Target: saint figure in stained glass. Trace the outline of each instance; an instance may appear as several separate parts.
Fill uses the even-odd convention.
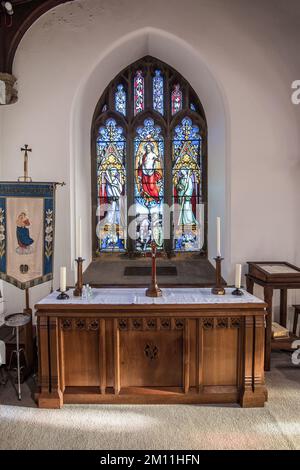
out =
[[[199,128],[193,124],[190,118],[184,118],[179,126],[176,125],[173,142],[173,196],[174,200],[178,205],[177,212],[174,218],[175,220],[174,233],[175,237],[175,249],[182,251],[190,251],[199,250],[201,239],[199,220],[198,206],[201,201],[200,195],[201,193],[200,183],[201,179],[200,141]]]
[[[177,181],[176,188],[178,199],[180,206],[180,210],[178,224],[181,225],[196,225],[197,221],[193,212],[192,203],[191,201],[192,199],[194,188],[194,175],[191,169],[186,168],[182,168],[179,172],[177,176]]]
[[[124,137],[122,128],[116,125],[116,121],[112,119],[108,119],[105,126],[99,128],[99,135],[97,141],[98,171],[97,178],[98,182],[99,218],[98,223],[99,245],[100,251],[121,251],[125,249],[125,242],[126,218],[124,197],[126,175],[124,162],[125,156],[126,141]]]

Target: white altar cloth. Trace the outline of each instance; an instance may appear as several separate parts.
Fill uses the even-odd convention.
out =
[[[234,289],[230,288],[226,288],[226,295],[221,296],[215,295],[211,293],[211,288],[162,288],[163,297],[153,298],[145,296],[146,288],[94,288],[92,298],[88,299],[73,296],[73,289],[68,290],[69,299],[65,300],[57,300],[58,292],[53,292],[37,303],[37,305],[54,304],[67,304],[86,305],[91,304],[128,305],[135,304],[139,305],[160,304],[224,304],[257,303],[264,303],[262,300],[250,294],[243,290],[244,296],[235,296],[231,295]]]

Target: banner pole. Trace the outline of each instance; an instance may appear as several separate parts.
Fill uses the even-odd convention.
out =
[[[26,353],[26,370],[24,371],[23,380],[33,371],[34,364],[33,349],[33,333],[32,314],[32,310],[30,307],[29,288],[25,288],[25,307],[23,313],[29,315],[31,320],[27,325],[25,325],[23,334],[24,340],[24,345]]]

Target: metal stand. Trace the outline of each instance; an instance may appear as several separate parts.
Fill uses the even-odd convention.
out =
[[[9,315],[5,318],[5,325],[16,329],[16,349],[11,353],[9,365],[8,369],[11,370],[12,360],[15,353],[17,361],[17,381],[18,385],[17,392],[18,399],[21,400],[22,396],[21,395],[21,372],[20,357],[20,353],[23,352],[26,361],[25,351],[22,347],[20,350],[20,327],[24,326],[32,320],[28,315],[21,313],[18,313]]]
[[[222,285],[221,264],[223,258],[219,256],[215,258],[214,258],[216,262],[216,285],[211,289],[212,294],[219,295],[225,295],[225,290],[223,286]]]
[[[16,327],[16,346],[17,364],[17,371],[18,389],[18,399],[21,400],[21,385],[20,368],[20,348],[19,343],[20,345],[19,338],[19,327]]]

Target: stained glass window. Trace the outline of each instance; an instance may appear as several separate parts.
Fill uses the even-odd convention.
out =
[[[164,239],[163,234],[163,211],[164,189],[164,174],[163,170],[164,148],[164,140],[161,134],[161,128],[154,123],[154,120],[149,118],[144,121],[144,125],[136,129],[136,136],[134,140],[135,176],[134,194],[135,200],[136,222],[136,231],[137,235],[135,245],[137,251],[147,251],[151,249],[151,240],[155,241],[159,249],[162,248]]]
[[[173,198],[176,208],[174,216],[174,249],[177,251],[197,251],[201,249],[203,241],[201,227],[202,223],[201,204],[202,200],[201,193],[201,139],[198,126],[194,125],[192,121],[189,117],[185,117],[175,129],[173,136],[172,150],[173,170],[172,174],[173,184]]]
[[[151,251],[151,241],[156,241],[158,249],[167,253],[201,251],[206,254],[207,231],[206,200],[207,196],[206,167],[206,121],[204,111],[196,93],[182,76],[166,64],[153,57],[147,56],[123,69],[109,84],[98,103],[94,117],[92,131],[96,151],[92,163],[97,184],[93,188],[93,211],[97,199],[97,213],[94,218],[95,232],[97,224],[97,239],[94,243],[93,255],[102,252],[127,252],[131,254]]]
[[[115,93],[115,110],[119,112],[125,116],[126,116],[126,93],[122,84],[119,84]]]
[[[123,133],[122,127],[118,126],[115,120],[111,118],[106,121],[105,126],[100,126],[97,139],[97,189],[98,202],[97,213],[97,231],[99,242],[99,251],[123,251],[126,247],[126,211],[125,192],[126,172],[125,168],[126,158],[126,139]]]
[[[153,78],[153,109],[163,115],[164,113],[164,80],[160,70],[155,70],[155,74]]]
[[[171,96],[171,114],[174,115],[178,112],[182,110],[183,103],[182,102],[182,92],[179,84],[175,84],[172,91]]]
[[[135,115],[144,110],[145,104],[144,99],[145,101],[144,94],[144,79],[143,74],[141,70],[138,70],[135,75],[134,80],[134,115]]]

